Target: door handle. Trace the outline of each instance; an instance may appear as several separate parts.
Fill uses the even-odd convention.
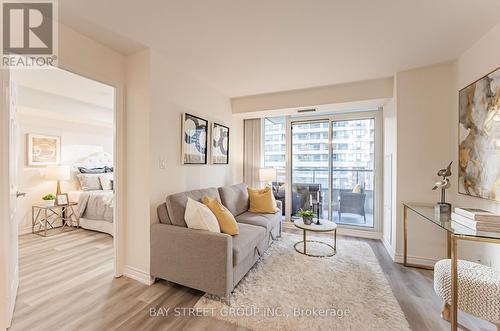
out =
[[[16,197],[18,198],[22,197],[26,197],[26,193],[24,192],[18,192],[20,191],[16,192]]]

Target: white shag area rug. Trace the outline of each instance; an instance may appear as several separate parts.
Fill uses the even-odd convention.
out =
[[[228,301],[224,302],[209,295],[205,295],[196,303],[195,308],[208,312],[210,316],[244,327],[255,330],[410,330],[408,323],[371,248],[367,243],[345,239],[337,239],[337,253],[334,257],[321,258],[305,256],[296,252],[293,245],[301,240],[301,236],[284,233],[282,238],[274,242],[262,258],[239,283]],[[308,252],[319,252],[328,249],[327,246],[309,244]],[[312,236],[307,238],[329,242],[328,238],[314,238]]]

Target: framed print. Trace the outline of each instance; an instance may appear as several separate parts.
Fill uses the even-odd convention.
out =
[[[229,164],[229,128],[223,125],[216,123],[212,123],[212,130],[211,139],[212,143],[211,150],[211,158],[213,164]]]
[[[68,205],[69,203],[69,198],[67,193],[62,193],[64,194],[58,194],[56,197],[56,201],[55,201],[57,206],[61,206]]]
[[[199,117],[186,113],[182,113],[182,164],[207,164],[208,121]]]
[[[500,201],[500,67],[494,71],[479,79],[463,89],[459,93],[459,193],[486,199]]]
[[[56,136],[51,136],[35,134],[28,134],[27,140],[28,140],[27,154],[28,166],[34,166],[57,165],[60,163],[61,145],[61,141],[60,137]]]

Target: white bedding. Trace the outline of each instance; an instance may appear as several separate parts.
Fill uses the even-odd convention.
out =
[[[94,191],[82,191],[79,196],[77,211],[76,212],[78,217],[83,218],[99,221],[113,222],[113,208],[114,192],[111,190],[98,190]]]

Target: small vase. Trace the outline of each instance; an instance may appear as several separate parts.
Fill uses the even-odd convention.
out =
[[[306,225],[311,225],[312,223],[312,218],[307,217],[303,217],[303,223]]]

